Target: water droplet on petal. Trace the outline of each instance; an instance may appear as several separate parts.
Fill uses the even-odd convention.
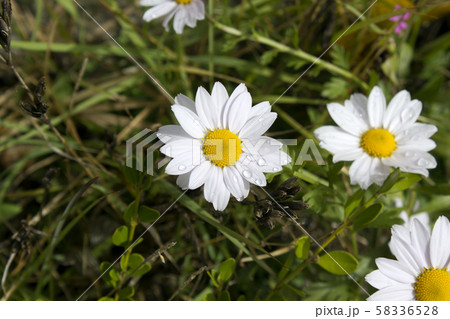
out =
[[[266,161],[264,159],[260,158],[257,162],[258,165],[261,166],[265,165],[266,163]]]
[[[186,168],[186,166],[184,165],[179,165],[178,169],[181,171],[185,170]]]
[[[420,159],[417,161],[417,165],[421,167],[424,167],[430,163],[426,160],[424,159]]]
[[[253,175],[252,174],[250,171],[246,170],[244,170],[243,173],[244,177],[249,178]]]
[[[238,180],[237,176],[233,176],[233,180],[234,182],[238,182]]]
[[[401,112],[400,119],[401,117],[402,122],[410,121],[412,118],[416,116],[415,111],[410,108]]]
[[[279,168],[275,167],[273,169],[274,172],[278,172],[279,170]]]

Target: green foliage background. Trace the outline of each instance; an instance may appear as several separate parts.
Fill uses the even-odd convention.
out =
[[[172,30],[166,33],[158,21],[144,24],[141,18],[145,9],[137,5],[138,1],[112,0],[78,1],[173,97],[180,92],[193,97],[198,86],[211,87],[215,81],[222,81],[230,93],[241,81],[247,85],[255,103],[262,101],[278,102],[272,107],[280,116],[268,134],[273,137],[298,139],[298,146],[288,148],[295,159],[305,139],[312,138],[314,129],[332,122],[326,110],[329,101],[343,102],[353,91],[368,94],[374,85],[381,85],[388,99],[404,88],[425,105],[419,121],[436,125],[439,130],[433,137],[438,146],[432,153],[439,163],[427,179],[394,171],[382,187],[373,186],[364,192],[349,184],[348,165],[332,164],[328,152],[320,150],[327,165],[321,166],[314,162],[287,166],[281,174],[269,176],[268,192],[273,193],[281,183],[295,175],[302,190],[291,200],[304,200],[310,208],[295,211],[298,223],[318,242],[310,241],[294,222],[285,216],[271,216],[272,229],[255,218],[255,201],[263,201],[266,195],[256,188],[243,203],[232,201],[223,213],[215,212],[204,199],[201,190],[190,191],[169,207],[183,193],[175,184],[175,178],[159,170],[151,177],[125,167],[125,141],[144,128],[155,130],[162,125],[176,123],[167,98],[144,72],[71,0],[24,0],[13,2],[12,49],[15,67],[32,89],[44,75],[47,86],[45,100],[50,107],[47,114],[54,128],[28,115],[18,107],[26,94],[7,65],[0,64],[0,269],[3,274],[10,260],[1,297],[10,300],[75,300],[92,284],[82,300],[362,300],[368,296],[316,245],[320,242],[368,293],[375,291],[364,282],[364,276],[375,268],[374,258],[391,256],[387,246],[392,224],[401,223],[393,199],[400,196],[408,213],[414,213],[416,203],[434,219],[450,213],[449,58],[450,35],[448,31],[450,4],[445,1],[402,1],[380,0],[348,30],[349,26],[371,5],[372,1],[282,0],[208,1],[209,18],[178,36]],[[412,13],[408,29],[398,36],[388,18],[408,10]],[[155,221],[155,225],[111,268],[112,263]],[[410,9],[393,12],[396,3]],[[278,100],[279,96],[307,70],[305,74]],[[337,39],[336,43],[323,57],[316,59]]]

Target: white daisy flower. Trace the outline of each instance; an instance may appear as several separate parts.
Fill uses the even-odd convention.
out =
[[[220,82],[215,82],[211,95],[202,87],[198,88],[194,102],[189,98],[181,94],[176,97],[172,110],[180,125],[169,125],[159,128],[158,136],[165,145],[161,149],[162,153],[173,158],[166,168],[166,173],[170,175],[178,175],[177,184],[183,189],[195,189],[204,185],[204,195],[206,200],[212,203],[216,210],[224,211],[232,194],[239,202],[249,195],[250,183],[260,186],[266,186],[265,172],[277,172],[282,170],[282,166],[290,162],[291,158],[281,150],[282,143],[274,139],[262,136],[270,127],[278,115],[271,111],[271,106],[269,102],[262,102],[252,107],[252,98],[245,85],[241,83],[229,97],[224,86]]]
[[[418,219],[414,219],[410,229],[402,225],[393,225],[392,230],[391,251],[397,260],[382,258],[376,258],[377,269],[366,276],[366,281],[379,290],[367,299],[374,301],[409,301],[413,300],[428,301],[450,301],[450,221],[442,215],[437,221],[431,234],[425,225]]]
[[[419,100],[411,100],[410,94],[404,90],[395,95],[387,107],[383,91],[378,87],[374,87],[368,98],[360,94],[355,94],[345,101],[344,106],[337,103],[329,103],[327,107],[331,117],[339,126],[324,126],[317,129],[314,134],[320,141],[320,146],[334,154],[333,162],[346,161],[353,161],[349,171],[350,179],[352,184],[358,184],[365,190],[373,183],[381,186],[390,172],[390,167],[398,167],[403,171],[428,176],[428,169],[435,168],[437,164],[434,158],[428,152],[436,147],[435,142],[429,139],[437,130],[436,126],[416,122],[421,112],[422,104]]]
[[[140,6],[153,6],[144,13],[143,19],[148,22],[160,17],[165,16],[162,24],[167,32],[169,29],[168,24],[171,19],[174,18],[173,26],[176,33],[181,34],[183,31],[185,25],[193,28],[196,26],[197,20],[204,20],[205,16],[205,10],[203,0],[140,0]]]

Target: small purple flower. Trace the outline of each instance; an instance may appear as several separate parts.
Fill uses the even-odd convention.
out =
[[[396,34],[400,34],[403,30],[407,29],[408,25],[405,21],[406,21],[411,17],[411,13],[409,12],[404,13],[406,14],[394,16],[389,19],[389,20],[394,22],[398,22],[397,26],[395,28],[395,32]],[[394,10],[398,10],[402,8],[401,6],[397,4],[394,9]]]

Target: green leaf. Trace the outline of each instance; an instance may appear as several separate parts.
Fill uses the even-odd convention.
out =
[[[231,301],[231,299],[230,295],[228,291],[224,291],[220,294],[219,301]]]
[[[123,225],[118,228],[117,228],[112,237],[112,243],[117,246],[121,246],[125,247],[127,245],[128,241],[128,237],[129,231],[127,226]]]
[[[215,269],[212,269],[210,273],[209,270],[207,273],[209,277],[210,277],[213,284],[216,288],[219,288],[220,286],[217,281],[218,273]]]
[[[130,183],[132,185],[135,187],[138,184],[139,180],[139,171],[132,167],[124,166],[123,169],[123,173],[125,177]],[[134,162],[134,156],[133,158],[133,164]]]
[[[128,207],[124,215],[124,219],[127,223],[131,224],[136,208],[136,203],[134,200]]]
[[[273,59],[278,55],[279,51],[277,50],[268,50],[264,52],[261,57],[261,64],[263,65],[267,65],[272,62]]]
[[[318,260],[317,264],[327,271],[333,274],[340,275],[346,275],[347,273],[351,273],[355,271],[358,266],[358,262],[354,256],[349,253],[345,251],[333,251],[328,254],[322,255]]]
[[[111,297],[103,297],[98,300],[100,301],[113,301],[115,300]]]
[[[14,217],[20,213],[21,211],[21,207],[15,204],[4,203],[0,203],[0,220],[8,220]]]
[[[140,222],[151,223],[155,221],[159,218],[160,214],[158,211],[147,206],[140,206],[138,216]]]
[[[360,189],[359,190],[352,194],[348,199],[345,205],[345,217],[348,217],[360,204],[362,197],[364,194],[364,190]]]
[[[297,258],[301,259],[305,259],[308,257],[308,253],[310,248],[310,238],[307,236],[302,236],[304,237],[299,238],[296,243],[295,254]]]
[[[349,86],[349,85],[344,79],[334,77],[329,81],[324,84],[324,88],[321,94],[324,98],[334,99],[339,97],[346,96]]]
[[[143,264],[140,268],[138,268],[145,260],[143,256],[137,253],[134,253],[130,255],[129,263],[128,265],[129,267],[128,274],[132,274],[132,277],[136,277],[141,276],[145,274],[151,270],[151,265],[146,263],[147,264]]]
[[[354,225],[359,226],[363,226],[369,224],[377,219],[381,212],[383,208],[383,204],[377,203],[370,206],[359,215],[354,221]]]
[[[102,262],[100,266],[100,270],[101,274],[105,274],[102,277],[102,278],[107,284],[111,286],[115,286],[115,282],[114,281],[110,275],[110,271],[106,272],[106,271],[112,264],[109,262]]]
[[[399,192],[407,189],[421,180],[423,178],[419,175],[415,174],[405,174],[403,178],[396,182],[386,193],[389,194]]]
[[[217,301],[216,297],[212,294],[207,294],[204,298],[203,300],[206,301]]]
[[[388,177],[380,188],[379,187],[378,193],[384,193],[390,190],[393,186],[399,179],[400,174],[400,170],[399,169],[395,169]]]
[[[236,262],[235,263],[235,259],[231,258],[229,258],[220,265],[219,269],[218,282],[222,284],[228,281],[232,275],[234,271]]]
[[[109,275],[111,279],[112,283],[112,286],[116,287],[118,282],[119,282],[120,278],[120,274],[119,273],[116,269],[112,268],[111,269],[109,272]]]
[[[135,290],[134,292],[134,287],[126,287],[122,289],[118,292],[119,298],[119,300],[129,300],[134,296]]]

